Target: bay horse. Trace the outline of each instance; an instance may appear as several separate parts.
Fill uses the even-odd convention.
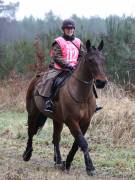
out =
[[[95,111],[96,107],[96,103],[95,96],[93,92],[93,85],[95,81],[97,88],[103,88],[107,82],[107,78],[105,74],[104,67],[105,58],[101,51],[104,45],[103,40],[102,40],[97,48],[91,45],[89,39],[86,43],[86,51],[81,58],[79,62],[77,67],[71,75],[70,77],[65,83],[59,90],[56,100],[54,102],[54,109],[53,113],[49,113],[44,111],[44,106],[45,102],[44,98],[34,93],[36,88],[37,83],[41,81],[42,77],[37,77],[32,80],[30,84],[27,92],[26,101],[26,107],[28,114],[28,137],[27,146],[25,151],[23,155],[23,160],[27,161],[31,158],[33,149],[32,145],[33,137],[37,133],[39,129],[41,129],[46,121],[47,117],[51,118],[53,121],[53,139],[52,143],[54,144],[54,162],[57,164],[63,164],[65,170],[69,170],[74,157],[78,149],[80,147],[84,155],[84,157],[87,174],[92,176],[95,175],[95,168],[90,157],[87,142],[84,136],[90,124],[91,119]],[[71,149],[68,154],[65,162],[62,163],[62,161],[59,144],[60,143],[61,133],[64,123],[66,124],[74,138],[74,142]]]

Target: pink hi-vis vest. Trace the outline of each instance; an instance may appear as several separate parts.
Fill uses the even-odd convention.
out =
[[[62,53],[62,57],[63,61],[66,61],[69,65],[74,66],[77,64],[77,61],[79,53],[80,46],[81,42],[80,39],[76,38],[71,42],[72,41],[66,41],[63,37],[59,37],[54,40],[59,44],[59,45],[61,49]],[[55,62],[54,67],[57,69],[61,69],[61,67],[57,64]]]

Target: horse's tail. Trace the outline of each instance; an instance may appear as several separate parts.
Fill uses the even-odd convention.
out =
[[[37,134],[38,133],[42,130],[42,129],[47,119],[46,115],[45,117],[42,113],[40,113],[37,118],[36,121]]]
[[[47,119],[47,117],[39,111],[36,107],[36,105],[31,111],[30,113],[28,110],[28,130],[34,135],[36,135],[43,127]],[[34,106],[34,102],[32,105]]]

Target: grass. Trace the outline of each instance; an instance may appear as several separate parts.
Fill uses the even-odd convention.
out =
[[[23,163],[21,156],[24,150],[26,145],[27,135],[27,128],[26,124],[27,114],[25,113],[8,112],[4,113],[4,112],[0,114],[0,146],[0,167],[4,168],[3,172],[0,172],[4,177],[11,176],[22,179],[25,178],[25,171],[32,178],[36,172],[36,176],[41,176],[44,167],[49,175],[52,171],[54,174],[54,180],[57,173],[59,177],[62,172],[58,170],[57,172],[53,166],[53,146],[51,142],[52,140],[52,123],[49,118],[43,129],[38,136],[34,136],[34,150],[32,158],[28,163]],[[135,152],[133,146],[111,146],[106,142],[97,143],[97,139],[89,138],[90,128],[86,135],[90,148],[90,153],[97,170],[99,178],[107,177],[111,177],[131,178],[135,178]],[[83,177],[87,177],[85,173],[84,162],[83,155],[81,151],[79,150],[75,157],[72,168],[71,173],[69,177],[73,178],[77,178],[75,173],[83,173]],[[73,139],[67,127],[65,127],[62,133],[61,148],[63,159],[65,159],[68,152],[72,144]],[[22,172],[22,175],[17,175],[18,170]],[[27,168],[31,168],[30,169],[31,174],[30,174]],[[48,175],[45,177],[49,179]],[[68,135],[68,140],[66,139]],[[67,174],[64,175],[67,177]],[[40,163],[42,164],[40,167]],[[12,169],[11,167],[15,167]]]

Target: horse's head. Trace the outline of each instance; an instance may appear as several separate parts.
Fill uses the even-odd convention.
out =
[[[87,52],[86,57],[89,69],[89,73],[90,72],[92,77],[95,81],[96,87],[99,88],[104,88],[104,86],[105,86],[107,82],[107,78],[105,74],[105,67],[104,69],[105,61],[105,57],[103,55],[101,51],[103,48],[104,44],[103,40],[102,40],[97,48],[95,46],[91,46],[91,44],[89,40],[87,40],[86,45]]]

